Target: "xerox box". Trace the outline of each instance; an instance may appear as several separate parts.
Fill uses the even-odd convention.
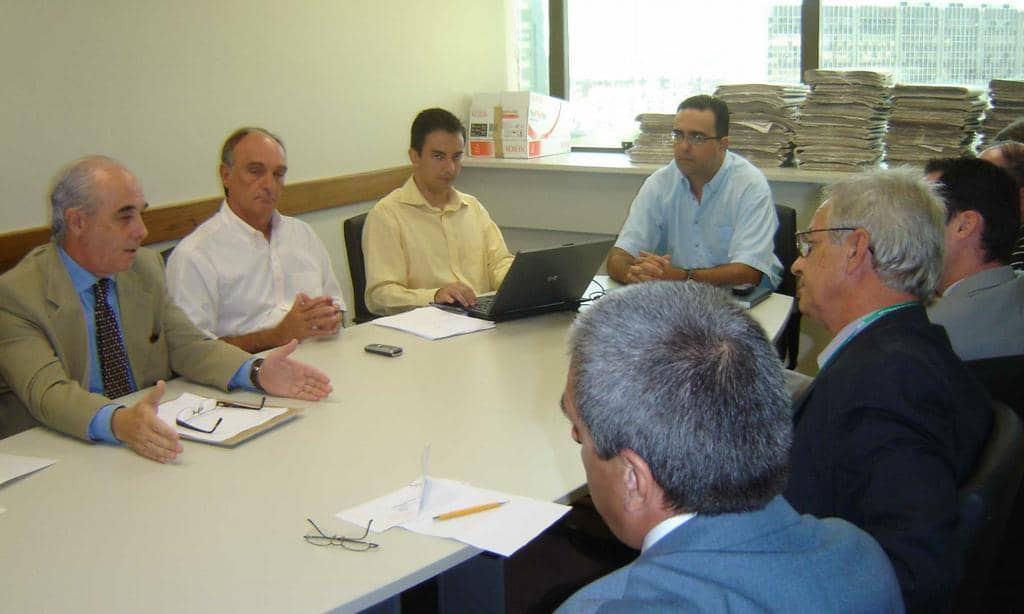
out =
[[[482,157],[528,158],[564,153],[570,150],[571,120],[567,103],[562,100],[530,92],[505,92],[498,94],[476,94],[470,110],[469,143],[470,155]]]

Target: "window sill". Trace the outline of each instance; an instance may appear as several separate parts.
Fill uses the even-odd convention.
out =
[[[464,158],[464,166],[468,168],[481,168],[538,171],[594,173],[600,174],[649,175],[664,165],[632,163],[624,153],[612,152],[571,152],[571,153],[540,157],[529,159],[515,159],[468,157]],[[827,185],[848,177],[851,173],[800,170],[795,168],[760,168],[770,182],[794,183]]]

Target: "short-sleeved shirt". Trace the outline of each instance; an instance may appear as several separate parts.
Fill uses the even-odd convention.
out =
[[[689,269],[709,268],[731,263],[743,263],[763,272],[762,285],[778,286],[783,268],[774,253],[774,237],[778,222],[767,180],[759,170],[746,160],[731,152],[726,152],[724,162],[712,179],[703,188],[701,202],[697,201],[690,188],[690,182],[673,161],[647,178],[633,201],[629,214],[615,245],[636,257],[641,250],[662,254],[670,254],[673,266]]]

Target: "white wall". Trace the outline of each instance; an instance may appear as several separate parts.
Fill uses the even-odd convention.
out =
[[[134,0],[6,0],[0,10],[0,155],[4,178],[0,201],[0,232],[47,224],[46,195],[52,175],[62,164],[87,153],[102,153],[118,158],[137,173],[152,206],[219,194],[216,172],[220,145],[229,132],[242,125],[259,124],[280,134],[288,146],[290,182],[406,164],[409,123],[418,109],[442,105],[464,116],[473,92],[503,90],[507,85],[506,0],[444,0],[428,3],[399,0],[217,0]]]

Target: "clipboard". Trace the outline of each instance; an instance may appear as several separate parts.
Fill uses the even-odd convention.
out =
[[[175,399],[160,403],[157,409],[158,416],[166,424],[175,430],[181,439],[226,447],[231,447],[256,436],[292,419],[300,413],[301,409],[279,406],[255,407],[231,409],[231,407],[217,408],[211,404],[209,409],[224,412],[244,412],[230,419],[227,415],[212,414],[218,418],[216,427],[224,420],[226,425],[216,435],[211,431],[193,430],[185,428],[177,423],[180,413],[186,409],[196,408],[203,404],[211,403],[218,400],[186,392]],[[241,416],[246,416],[241,420],[237,420]]]
[[[274,428],[279,424],[291,420],[303,411],[301,408],[286,408],[287,411],[265,422],[243,431],[229,438],[222,441],[214,441],[198,438],[186,432],[178,431],[180,438],[191,441],[224,447],[233,447],[264,432],[268,431]]]

